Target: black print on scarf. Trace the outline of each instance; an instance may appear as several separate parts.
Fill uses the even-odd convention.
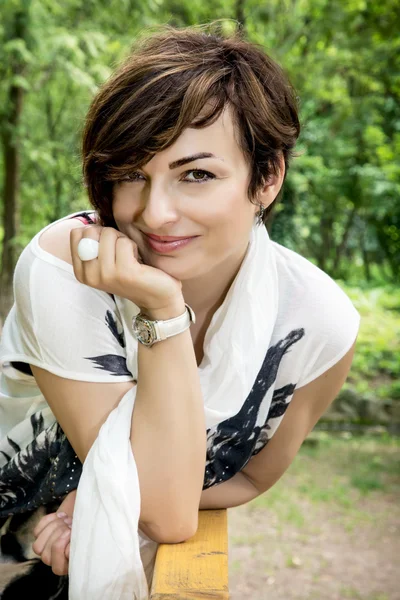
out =
[[[241,409],[235,416],[207,430],[207,454],[205,475],[203,489],[206,489],[217,483],[230,479],[246,465],[253,455],[258,453],[269,441],[268,432],[271,428],[269,421],[273,419],[282,418],[289,404],[297,384],[289,384],[280,389],[274,391],[271,404],[265,424],[261,427],[256,425],[258,415],[263,401],[268,391],[276,380],[279,366],[283,357],[293,345],[304,337],[306,331],[302,328],[291,331],[283,340],[269,348],[252,389]]]
[[[98,366],[94,368],[105,371],[114,376],[132,376],[132,373],[127,369],[126,357],[114,354],[106,354],[108,355],[103,355],[91,357],[83,357],[86,359],[91,361]],[[117,320],[111,311],[107,310],[106,312],[105,321],[107,327],[122,348],[126,346],[123,329],[119,330]]]

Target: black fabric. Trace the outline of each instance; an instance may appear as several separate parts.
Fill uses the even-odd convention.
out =
[[[11,362],[12,367],[26,374],[33,376],[33,374],[30,366],[28,363],[20,362]]]
[[[40,559],[34,562],[29,570],[22,575],[15,576],[6,586],[1,596],[1,600],[22,600],[30,598],[35,598],[35,600],[68,600],[68,590],[69,580],[68,576],[59,576],[54,574],[49,566],[45,565]]]

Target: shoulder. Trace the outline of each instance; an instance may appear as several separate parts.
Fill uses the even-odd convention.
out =
[[[298,320],[302,319],[310,327],[314,324],[320,325],[342,320],[349,318],[358,319],[358,314],[350,298],[330,276],[310,261],[292,250],[273,242],[275,252],[279,286],[279,310],[282,316],[292,315],[296,312]]]
[[[279,279],[281,284],[289,283],[296,286],[296,290],[299,294],[300,291],[311,287],[319,289],[321,287],[338,287],[334,280],[326,273],[308,259],[296,252],[273,241],[272,243],[275,255]]]
[[[57,222],[44,230],[39,237],[38,242],[41,249],[66,262],[72,265],[72,261],[70,245],[70,233],[73,229],[85,227],[85,223],[76,218],[72,218]]]
[[[273,242],[275,252],[279,286],[279,302],[278,315],[272,342],[277,343],[287,339],[290,344],[290,350],[282,362],[281,375],[284,380],[294,378],[298,389],[316,379],[343,358],[353,345],[358,333],[360,322],[360,316],[350,298],[331,277],[308,260],[291,250]]]

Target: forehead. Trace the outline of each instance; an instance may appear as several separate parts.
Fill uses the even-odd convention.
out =
[[[226,107],[215,122],[203,128],[194,128],[190,127],[184,130],[178,139],[169,147],[155,156],[148,164],[159,162],[170,162],[174,160],[200,152],[209,152],[221,158],[228,164],[244,164],[245,160],[241,149],[238,144],[237,137],[232,116],[231,109]]]

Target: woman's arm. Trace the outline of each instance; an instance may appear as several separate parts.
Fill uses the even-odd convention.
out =
[[[142,502],[141,525],[144,532],[143,524],[150,527],[149,537],[163,539],[165,544],[171,536],[171,542],[178,541],[176,535],[180,535],[182,541],[195,534],[198,522],[198,510],[204,477],[206,450],[206,427],[203,401],[196,359],[189,328],[182,333],[148,347],[138,344],[138,376],[137,391],[131,427],[131,441],[139,476]],[[183,301],[162,311],[146,311],[151,318],[164,320],[183,314],[185,306]]]
[[[229,508],[241,505],[249,502],[260,494],[259,490],[248,480],[242,472],[239,472],[229,480],[202,491],[201,496],[199,510]],[[77,491],[70,492],[60,505],[56,513],[65,512],[69,517],[73,517],[73,513]]]
[[[199,510],[212,509],[221,509],[235,507],[249,502],[258,496],[260,492],[245,476],[242,472],[238,472],[230,479],[226,481],[202,491]]]
[[[141,492],[140,529],[152,539],[161,543],[177,543],[192,536],[197,529],[198,511],[204,476],[206,449],[206,431],[204,409],[194,350],[189,330],[156,344],[152,348],[138,347],[138,379],[142,383],[138,387],[131,427],[131,444],[137,467]],[[90,383],[62,378],[31,364],[32,371],[39,387],[79,458],[83,463],[103,423],[134,383]],[[170,310],[164,317],[160,314],[148,315],[154,318],[171,318],[183,312],[180,306],[175,315]]]
[[[260,494],[259,490],[245,477],[243,473],[239,472],[229,480],[202,491],[201,496],[199,510],[210,509],[215,509],[235,507],[249,502]],[[77,491],[69,493],[58,508],[57,512],[65,512],[69,517],[73,517],[73,513]]]
[[[204,475],[206,452],[206,432],[204,408],[195,354],[189,329],[180,334],[147,348],[139,344],[138,353],[138,385],[131,431],[131,443],[138,471],[141,493],[141,509],[139,527],[152,539],[159,542],[177,542],[192,536],[197,527],[198,511]],[[33,374],[39,387],[80,460],[83,463],[102,425],[134,383],[90,383],[59,377],[43,369],[31,365]],[[82,235],[82,227],[72,229],[70,241],[62,234],[59,242],[51,238],[45,249],[73,265],[76,278],[83,284],[102,290],[101,279],[107,275],[107,292],[130,298],[123,290],[141,289],[143,298],[154,300],[153,306],[160,305],[154,299],[156,290],[177,289],[176,281],[170,287],[170,276],[155,269],[143,268],[148,274],[141,274],[141,269],[134,268],[131,282],[129,274],[136,246],[126,236],[116,245],[115,232],[110,228],[96,228],[96,240],[101,229],[99,257],[92,265],[87,266],[77,259],[77,245]],[[168,305],[162,310],[145,312],[153,319],[168,319],[182,314],[185,310],[182,294],[168,296]],[[150,294],[139,285],[141,279],[146,279]],[[60,250],[60,241],[64,240],[64,254]],[[85,275],[85,269],[92,274],[88,280]],[[47,244],[44,233],[40,241]],[[143,304],[133,299],[139,307]]]

